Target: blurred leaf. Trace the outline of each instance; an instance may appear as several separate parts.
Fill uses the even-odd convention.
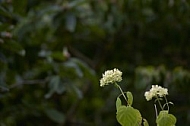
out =
[[[78,75],[78,77],[83,77],[84,74],[83,73],[77,63],[77,60],[75,58],[71,58],[73,59],[70,59],[66,62],[64,64],[66,67],[71,68],[75,71],[76,75]]]
[[[76,24],[77,22],[76,23],[76,18],[74,14],[70,13],[69,13],[66,18],[66,27],[68,31],[73,32],[75,31]]]
[[[0,94],[3,93],[5,93],[9,91],[9,88],[2,86],[0,86]]]
[[[75,85],[72,86],[73,90],[78,98],[81,99],[83,98],[83,92]]]
[[[0,31],[7,31],[7,29],[9,29],[11,27],[10,24],[6,23],[1,24],[0,22]]]
[[[6,9],[1,6],[0,7],[0,15],[3,16],[11,18],[12,14],[6,10]]]
[[[70,8],[73,8],[78,6],[84,3],[86,3],[86,0],[75,0],[71,2],[68,3],[70,4],[66,5]]]
[[[57,123],[63,124],[65,121],[65,115],[59,111],[58,111],[55,109],[48,109],[46,110],[45,111],[46,115],[52,120]]]
[[[54,94],[52,93],[56,93],[60,94],[64,92],[65,90],[65,88],[62,82],[61,83],[61,78],[59,76],[55,75],[56,76],[52,76],[50,79],[50,81],[48,85],[49,87],[49,91],[45,96],[45,98],[49,98]]]
[[[143,14],[146,16],[154,16],[154,13],[152,9],[150,8],[147,8],[143,9]]]
[[[62,52],[53,52],[51,55],[52,58],[59,61],[63,61],[67,58],[66,57],[65,58]]]
[[[96,84],[97,82],[98,84],[97,78],[95,72],[92,68],[90,68],[88,64],[78,59],[73,59],[75,58],[71,59],[75,62],[76,62],[76,63],[80,68],[83,73],[85,78],[87,78],[91,81]]]
[[[7,50],[11,51],[18,54],[22,56],[25,56],[25,51],[21,44],[13,40],[9,40],[11,41],[6,41],[6,42],[2,44],[2,47],[6,49]]]
[[[58,94],[61,94],[66,90],[65,87],[64,83],[59,83],[58,87],[56,91]]]
[[[0,63],[6,63],[7,61],[7,60],[4,54],[0,52]],[[0,67],[2,70],[1,66],[2,66],[4,65],[0,65]]]
[[[146,68],[141,67],[137,67],[135,71],[135,75],[136,73],[135,78],[136,76],[135,81],[135,88],[138,89],[143,89],[148,85],[151,83],[152,79],[152,78],[149,72]]]
[[[15,0],[13,0],[13,6],[14,12],[18,14],[23,15],[25,14],[28,1],[29,0],[20,0],[19,2]]]

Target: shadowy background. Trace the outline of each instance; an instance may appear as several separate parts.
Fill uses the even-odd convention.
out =
[[[115,106],[116,97],[121,93],[112,85],[100,89],[99,80],[105,70],[116,68],[120,69],[123,73],[123,80],[120,84],[125,91],[131,91],[134,96],[134,107],[140,110],[142,116],[146,118],[151,126],[155,125],[155,115],[153,102],[147,102],[144,96],[144,92],[150,88],[152,84],[157,84],[168,88],[169,92],[168,100],[174,103],[169,111],[177,117],[177,126],[188,126],[190,123],[190,65],[190,5],[189,1],[185,0],[84,0],[0,0],[0,126],[53,126],[114,126],[119,125],[116,120],[115,115],[116,111]]]

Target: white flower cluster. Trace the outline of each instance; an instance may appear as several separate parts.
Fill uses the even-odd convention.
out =
[[[101,87],[107,85],[111,83],[120,82],[122,79],[122,72],[115,68],[112,70],[108,70],[104,72],[106,73],[104,73],[102,78],[100,80],[100,85]]]
[[[160,86],[156,85],[152,85],[152,89],[151,87],[150,91],[146,91],[145,94],[144,94],[147,101],[151,100],[153,97],[162,97],[166,95],[168,95],[168,89],[167,88],[163,88]]]

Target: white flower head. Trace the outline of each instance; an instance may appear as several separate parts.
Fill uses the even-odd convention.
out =
[[[147,101],[151,100],[152,98],[152,93],[148,91],[145,92],[145,97]]]
[[[100,85],[101,87],[107,85],[112,84],[110,83],[120,82],[122,79],[122,72],[115,68],[113,70],[109,70],[105,71],[105,73],[101,76],[103,76],[100,80]]]
[[[147,101],[151,100],[153,97],[162,97],[166,95],[168,95],[168,89],[166,88],[164,88],[160,86],[156,85],[152,85],[152,89],[151,87],[150,91],[146,91],[144,95]]]

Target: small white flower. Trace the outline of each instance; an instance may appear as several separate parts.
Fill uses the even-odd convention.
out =
[[[147,101],[151,100],[153,97],[164,97],[162,96],[168,95],[168,89],[167,88],[163,88],[160,86],[156,85],[152,85],[152,89],[151,87],[150,91],[146,91],[144,95]]]
[[[100,85],[101,87],[112,83],[119,82],[122,80],[122,72],[115,68],[112,70],[108,70],[104,72],[106,73],[104,73],[102,78],[100,80]]]
[[[146,93],[145,91],[145,97],[147,101],[151,100],[152,98],[152,93],[147,91]]]

